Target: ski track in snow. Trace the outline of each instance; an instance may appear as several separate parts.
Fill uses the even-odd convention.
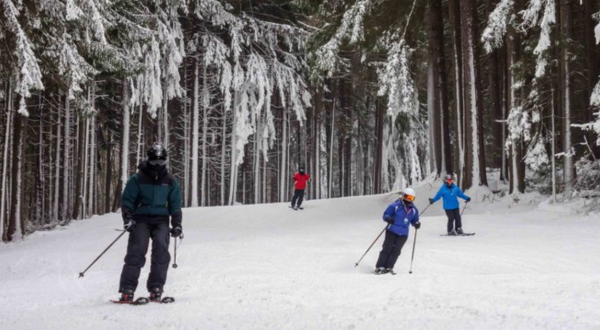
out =
[[[184,238],[178,248],[177,269],[170,268],[164,295],[176,297],[175,304],[132,306],[113,305],[109,300],[117,298],[118,283],[127,241],[124,236],[80,280],[77,275],[120,234],[113,229],[121,227],[120,214],[98,216],[47,232],[38,232],[19,243],[0,245],[0,281],[3,293],[0,297],[0,329],[361,329],[600,329],[600,255],[598,251],[600,232],[600,216],[577,216],[524,203],[509,209],[505,203],[472,203],[463,216],[464,230],[478,233],[470,237],[440,237],[447,223],[440,202],[430,207],[421,219],[423,226],[418,234],[412,275],[408,274],[414,235],[413,229],[395,268],[398,276],[371,274],[382,243],[382,237],[355,269],[354,265],[385,225],[381,218],[384,208],[396,197],[386,195],[305,202],[304,211],[291,211],[286,204],[199,208],[184,210]],[[145,285],[149,269],[149,259],[141,275],[136,297],[146,294]],[[423,211],[427,197],[436,191],[420,188],[419,208]]]

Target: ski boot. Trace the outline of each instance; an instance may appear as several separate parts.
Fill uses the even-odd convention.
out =
[[[392,268],[386,268],[385,271],[385,273],[388,273],[392,275],[396,275],[396,274],[393,270]]]
[[[448,230],[448,236],[456,236],[457,234],[458,233],[454,230],[450,230],[449,232]]]
[[[463,235],[464,233],[462,229],[463,228],[457,228],[456,230],[456,234],[459,235]]]
[[[374,272],[375,275],[380,275],[385,274],[387,273],[387,269],[384,268],[384,267],[381,267],[377,268]]]
[[[124,303],[132,303],[134,300],[134,291],[129,289],[125,289],[121,291],[121,297],[119,298],[119,302]]]
[[[162,289],[161,289],[158,287],[154,287],[150,292],[150,301],[153,302],[158,302],[160,303],[162,299]]]

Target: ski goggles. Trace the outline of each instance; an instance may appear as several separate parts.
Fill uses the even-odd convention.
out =
[[[153,159],[148,161],[151,165],[156,166],[156,165],[163,166],[166,164],[166,160],[164,159]]]
[[[404,198],[404,199],[410,202],[413,202],[415,198],[413,195],[406,195],[405,193]]]

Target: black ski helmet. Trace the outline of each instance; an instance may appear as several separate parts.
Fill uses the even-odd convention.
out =
[[[155,160],[159,159],[166,160],[168,156],[167,154],[167,150],[159,143],[155,143],[147,152],[148,161],[149,160]]]

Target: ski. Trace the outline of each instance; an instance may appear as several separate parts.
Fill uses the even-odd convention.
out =
[[[474,233],[465,233],[461,234],[452,235],[444,234],[439,235],[441,236],[472,236],[476,234]]]
[[[176,300],[172,297],[163,297],[160,301],[150,300],[150,302],[156,303],[160,303],[164,304],[176,302],[174,301]]]
[[[110,301],[116,304],[131,305],[144,305],[148,304],[150,300],[148,298],[144,297],[141,297],[133,301],[128,301],[110,300]]]

